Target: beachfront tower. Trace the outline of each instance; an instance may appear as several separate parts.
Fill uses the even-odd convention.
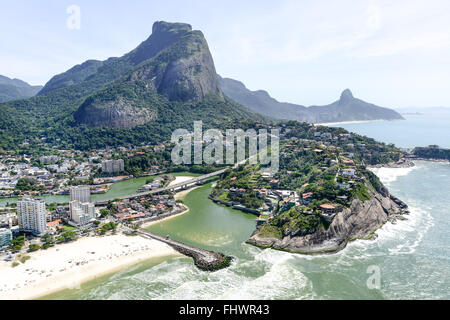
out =
[[[74,222],[77,225],[84,225],[88,223],[96,217],[95,206],[91,201],[90,186],[77,186],[70,188],[70,202],[69,206],[70,214],[70,220]]]
[[[8,246],[12,238],[12,233],[9,229],[1,228],[0,229],[0,249]]]
[[[18,201],[17,204],[17,212],[19,227],[20,230],[26,232],[30,232],[36,235],[44,235],[47,231],[46,220],[46,216],[47,216],[45,203],[43,201],[25,198]]]

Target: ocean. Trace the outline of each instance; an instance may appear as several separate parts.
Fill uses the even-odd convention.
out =
[[[408,148],[419,146],[437,145],[448,148],[450,147],[450,107],[448,112],[433,112],[416,115],[402,115],[406,120],[390,121],[356,122],[357,123],[338,124],[332,125],[335,127],[342,127],[352,132],[367,136],[386,143],[392,143],[399,147]]]
[[[150,227],[151,231],[204,248],[231,254],[236,258],[231,267],[212,273],[205,273],[195,268],[190,258],[177,258],[153,260],[96,280],[83,284],[80,289],[67,290],[45,297],[51,299],[291,299],[450,299],[450,239],[448,231],[450,227],[450,164],[419,161],[411,168],[383,168],[374,171],[391,192],[409,205],[410,212],[405,221],[389,222],[376,232],[377,237],[372,240],[358,240],[350,243],[347,248],[336,254],[316,256],[307,256],[254,247],[244,243],[255,228],[254,217],[231,209],[219,206],[207,199],[212,185],[204,186],[189,193],[185,200],[191,211],[184,215]],[[416,145],[438,144],[449,147],[449,126],[440,126],[438,120],[430,116],[407,116],[407,121],[362,123],[344,125],[352,130],[401,147],[412,147]],[[424,133],[431,129],[440,127],[440,131],[433,131],[434,138]]]

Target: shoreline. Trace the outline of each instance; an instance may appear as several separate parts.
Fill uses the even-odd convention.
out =
[[[190,210],[187,206],[183,204],[186,208],[184,211],[176,214],[165,217],[164,218],[153,221],[147,222],[142,224],[140,227],[145,229],[146,228],[159,223],[167,221],[185,214],[189,212]],[[175,200],[180,200],[184,198],[188,193],[200,187],[198,186],[182,191],[178,193],[174,196]]]
[[[437,163],[450,164],[450,160],[444,159],[425,158],[424,158],[412,158],[411,161],[417,161],[430,162]]]
[[[26,254],[31,257],[28,261],[13,268],[11,262],[0,261],[0,271],[2,275],[2,281],[0,285],[0,300],[28,300],[40,298],[59,291],[77,288],[84,283],[154,258],[163,257],[179,256],[180,254],[168,245],[158,241],[118,234],[109,236],[83,238],[71,243],[60,245],[48,249]]]
[[[367,216],[372,219],[372,227],[368,230],[361,229],[356,235],[347,234],[340,238],[327,236],[327,231],[317,231],[314,233],[303,237],[297,241],[286,241],[286,237],[281,239],[268,237],[260,237],[260,227],[257,227],[246,243],[262,249],[270,249],[287,252],[294,254],[314,256],[317,255],[328,255],[335,254],[345,249],[349,243],[359,240],[370,240],[377,237],[376,232],[389,222],[394,223],[398,220],[404,220],[406,215],[410,214],[409,208],[407,204],[389,192],[387,196],[382,195],[377,192],[370,200],[362,201],[358,200],[363,205],[368,202],[378,201],[378,216],[373,217]],[[404,169],[413,168],[417,165],[411,160],[402,159],[397,162],[367,168],[390,169]],[[332,225],[336,222],[337,229],[344,229],[341,225],[347,223],[347,219],[340,222],[335,219],[332,223]],[[355,199],[350,208],[345,210],[350,210],[357,201]],[[356,215],[364,211],[364,206]],[[320,237],[321,243],[315,243]],[[385,218],[382,213],[388,213]],[[352,225],[354,226],[356,222],[353,220]],[[371,204],[369,208],[373,208]]]
[[[58,245],[45,250],[41,250],[25,254],[31,257],[28,261],[13,268],[11,262],[0,261],[0,272],[7,281],[0,283],[0,300],[28,300],[37,299],[65,289],[77,288],[83,283],[111,274],[154,258],[177,256],[181,256],[180,253],[165,243],[136,236],[127,236],[122,234],[99,237],[86,237],[70,243]],[[147,227],[154,224],[174,218],[189,212],[187,205],[186,210],[180,213],[155,221],[143,224],[142,227]],[[181,191],[174,196],[175,200],[180,200],[193,190],[200,187],[196,187]],[[172,184],[192,179],[192,177],[179,176],[175,179]]]
[[[155,224],[169,220],[182,215],[186,213],[190,210],[187,206],[183,205],[187,208],[183,212],[168,216],[157,220],[144,223],[139,227],[143,228],[146,228]],[[195,187],[179,192],[174,195],[174,199],[177,200],[182,200],[187,194],[196,189],[200,187],[199,186],[195,186]],[[169,186],[183,182],[193,179],[193,177],[187,176],[177,176],[174,181],[172,181],[169,185]]]
[[[347,124],[351,124],[368,123],[377,122],[390,121],[394,121],[403,120],[401,119],[395,119],[391,120],[383,119],[375,119],[373,120],[357,120],[351,121],[333,122],[315,123],[312,124],[315,126],[330,126]]]

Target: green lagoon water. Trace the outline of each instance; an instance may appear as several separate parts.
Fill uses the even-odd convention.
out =
[[[134,194],[143,186],[150,177],[141,177],[122,181],[112,184],[110,188],[107,193],[101,194],[96,194],[92,195],[93,202],[94,201],[112,200],[122,196],[126,196]],[[46,195],[44,196],[38,197],[43,200],[48,204],[55,203],[60,204],[64,203],[68,203],[70,199],[68,195]],[[15,203],[18,198],[4,198],[0,200],[0,207],[5,206],[9,203]],[[199,174],[184,172],[179,172],[177,173],[169,173],[176,177],[177,176],[199,176]],[[153,178],[158,177],[156,176],[152,176]]]
[[[203,272],[194,267],[192,260],[188,258],[173,258],[153,260],[85,284],[79,290],[66,290],[46,298],[52,299],[272,299],[450,299],[450,239],[448,232],[450,225],[449,213],[450,203],[450,164],[418,162],[416,168],[402,169],[380,169],[376,172],[391,191],[409,204],[411,212],[406,221],[400,221],[395,224],[389,223],[377,232],[377,239],[368,241],[355,241],[344,250],[334,255],[306,256],[281,252],[270,249],[262,250],[244,243],[255,228],[254,217],[213,203],[207,198],[212,186],[206,185],[189,193],[184,200],[191,210],[188,214],[151,226],[148,230],[197,246],[230,254],[236,258],[231,267],[212,273]],[[371,274],[367,271],[374,266],[379,267],[382,286],[378,289],[368,289],[367,281]]]
[[[450,299],[450,163],[417,162],[415,168],[399,169],[377,168],[376,173],[389,190],[408,204],[411,212],[405,221],[388,223],[376,232],[378,238],[368,241],[359,240],[349,244],[347,248],[336,254],[316,256],[306,256],[267,249],[263,250],[244,243],[256,227],[254,217],[213,203],[207,197],[211,190],[211,185],[206,185],[189,193],[183,201],[191,208],[189,213],[152,226],[149,230],[200,247],[223,252],[236,258],[230,268],[211,273],[203,272],[195,268],[191,259],[183,257],[151,260],[123,271],[83,284],[79,290],[66,290],[46,297],[52,299],[259,299]],[[412,147],[416,145],[438,144],[449,147],[450,127],[450,117],[431,115],[419,116],[407,116],[405,121],[364,123],[343,125],[349,130],[404,147]],[[370,270],[375,267],[380,271],[380,288],[370,289],[366,282],[372,274]]]
[[[94,201],[111,200],[121,196],[125,196],[133,194],[144,185],[146,181],[149,177],[140,177],[142,178],[137,178],[121,181],[113,184],[107,192],[103,194],[96,194],[92,195],[93,202]],[[55,203],[60,204],[69,202],[70,198],[68,195],[45,195],[38,198],[44,200],[48,204]],[[5,198],[0,200],[0,206],[4,206],[10,203],[15,203],[18,198]]]

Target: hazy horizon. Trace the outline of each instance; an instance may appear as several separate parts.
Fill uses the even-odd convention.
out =
[[[0,52],[0,74],[12,78],[17,78],[34,85],[43,85],[53,76],[89,59],[103,60],[129,52],[150,35],[153,21],[187,22],[205,34],[219,75],[241,81],[251,90],[265,90],[278,101],[306,105],[325,105],[337,100],[344,89],[351,89],[355,97],[380,106],[396,109],[450,106],[450,95],[447,88],[450,78],[450,35],[449,2],[444,0],[424,1],[381,1],[371,0],[354,2],[347,0],[337,2],[327,1],[317,3],[289,0],[275,3],[271,1],[215,3],[211,5],[198,0],[190,2],[172,1],[163,5],[155,1],[135,1],[128,3],[117,1],[65,1],[47,0],[38,4],[20,0],[3,5],[0,15],[0,27],[5,30],[2,42],[4,47]],[[69,29],[66,22],[70,16],[66,9],[75,4],[81,9],[80,29]]]

